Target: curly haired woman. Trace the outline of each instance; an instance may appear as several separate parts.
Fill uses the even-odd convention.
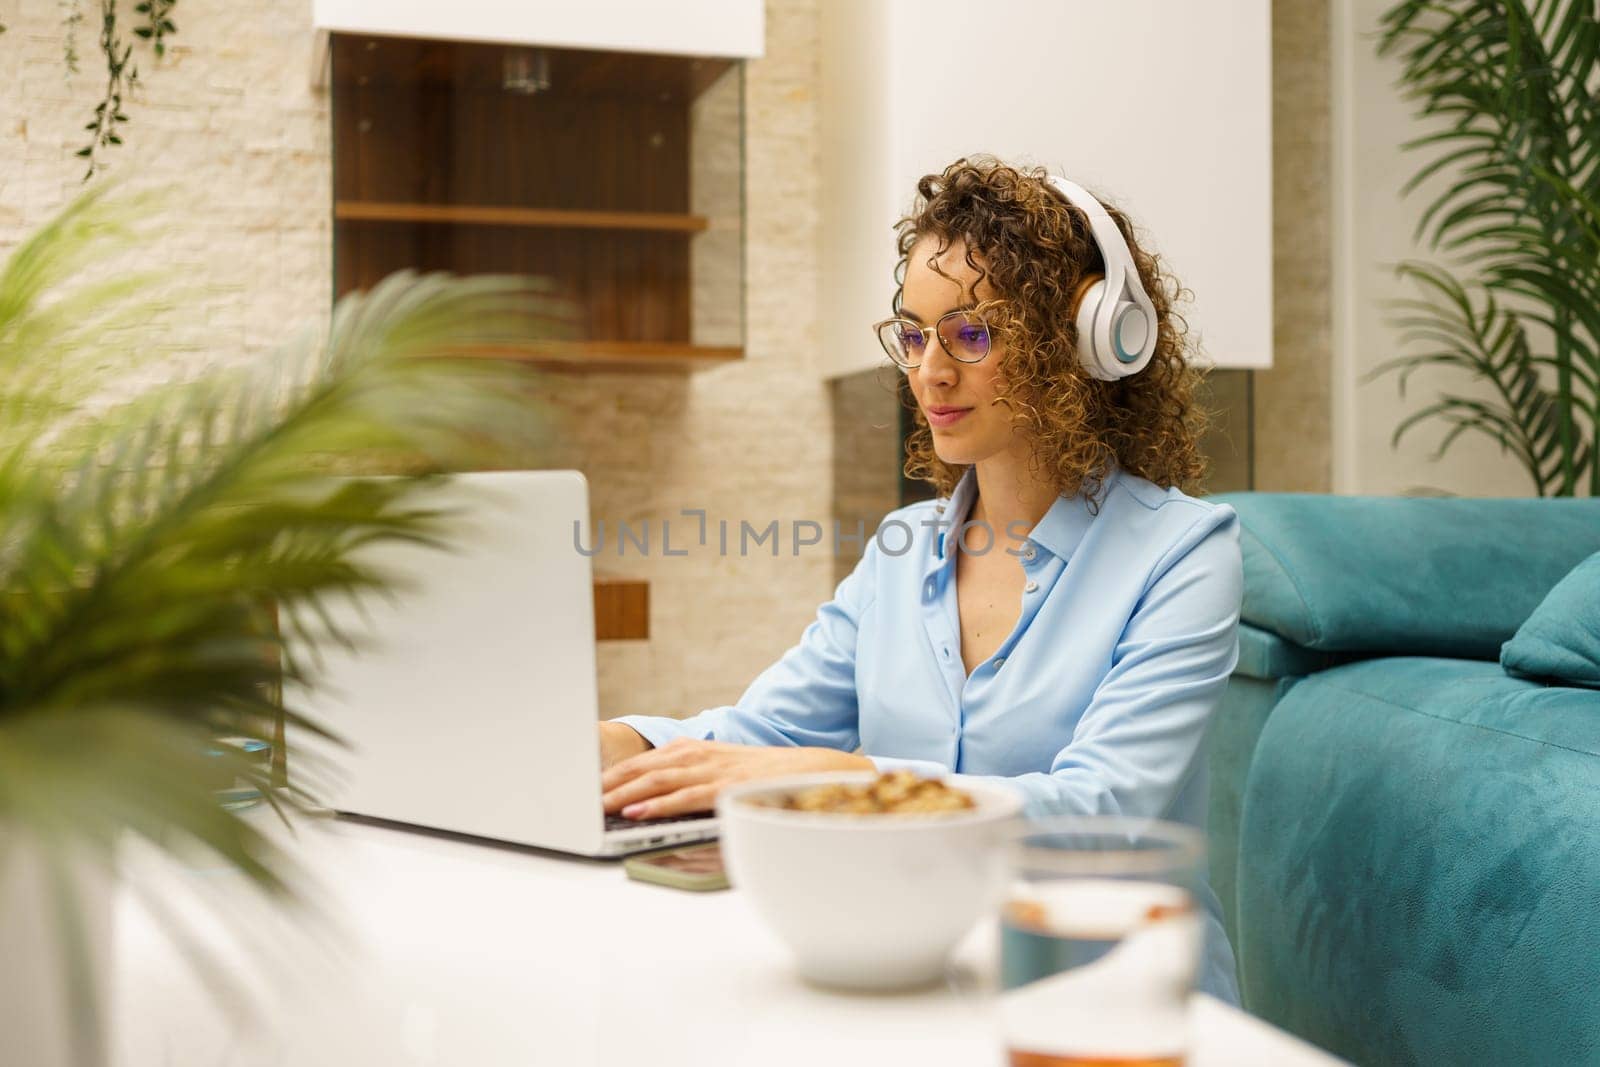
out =
[[[1184,324],[1170,307],[1181,291],[1124,216],[1068,182],[978,157],[920,179],[915,212],[901,220],[894,317],[875,327],[887,353],[904,371],[917,409],[905,473],[935,483],[940,497],[894,511],[796,646],[758,677],[737,703],[683,719],[625,717],[601,725],[607,810],[635,819],[710,808],[721,788],[753,778],[833,769],[895,769],[996,778],[1023,792],[1028,814],[1114,814],[1166,818],[1203,828],[1206,798],[1203,738],[1237,657],[1242,571],[1235,513],[1191,496],[1203,471]],[[1232,959],[1213,900],[1201,988],[1236,1001]]]

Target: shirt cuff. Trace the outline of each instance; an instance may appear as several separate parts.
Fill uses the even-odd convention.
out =
[[[632,728],[652,746],[658,748],[678,738],[710,740],[710,732],[700,721],[700,716],[682,720],[659,716],[629,715],[615,718],[607,721],[620,723]]]
[[[951,773],[949,768],[935,761],[892,757],[868,756],[880,774],[898,770],[908,770],[923,778],[941,778]]]

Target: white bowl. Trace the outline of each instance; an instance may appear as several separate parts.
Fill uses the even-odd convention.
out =
[[[1022,799],[1014,791],[989,783],[963,781],[957,786],[972,795],[977,808],[948,814],[861,815],[797,812],[753,803],[812,786],[833,783],[866,784],[877,776],[871,772],[838,772],[753,782],[725,791],[717,804],[723,853],[730,879],[793,952],[803,976],[819,984],[855,989],[889,990],[925,985],[942,979],[948,955],[979,918],[998,905],[1001,887],[998,853],[1005,829],[1019,814]]]

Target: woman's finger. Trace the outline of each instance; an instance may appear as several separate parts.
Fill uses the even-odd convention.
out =
[[[603,798],[603,808],[608,813],[620,811],[629,805],[668,793],[704,779],[704,773],[697,773],[693,768],[659,768],[639,775],[604,793]]]
[[[663,817],[712,810],[718,793],[728,783],[720,780],[685,787],[651,800],[634,803],[621,810],[627,818],[642,819]]]
[[[675,742],[668,745],[632,756],[617,763],[602,774],[602,790],[607,792],[636,777],[664,767],[679,766],[696,761],[698,749],[704,746],[704,742]]]

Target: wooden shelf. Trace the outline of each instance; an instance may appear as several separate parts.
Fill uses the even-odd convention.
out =
[[[566,342],[549,341],[513,346],[487,346],[471,350],[469,354],[477,357],[530,363],[567,370],[682,369],[703,369],[741,360],[745,351],[740,346],[715,346],[668,342],[610,342],[606,341]]]
[[[649,584],[642,580],[597,575],[593,580],[595,632],[596,640],[626,640],[649,639]]]
[[[354,221],[505,226],[552,229],[618,230],[639,232],[696,233],[706,230],[709,222],[704,216],[676,213],[604,211],[384,202],[357,200],[337,200],[334,209],[335,219],[342,221]]]
[[[579,372],[682,373],[742,359],[742,167],[739,63],[729,61],[546,47],[550,88],[531,94],[504,90],[505,59],[526,59],[525,50],[486,45],[335,34],[332,55],[334,296],[370,289],[397,270],[541,277],[568,307],[566,342],[508,339],[469,354],[533,364],[567,375]],[[690,339],[714,339],[732,344],[693,344]]]

